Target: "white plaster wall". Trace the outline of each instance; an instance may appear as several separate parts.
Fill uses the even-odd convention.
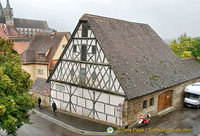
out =
[[[121,121],[122,115],[122,114],[117,111],[118,105],[120,103],[122,104],[124,100],[124,98],[122,97],[95,91],[71,86],[72,91],[71,91],[73,94],[74,90],[76,90],[72,97],[71,98],[72,104],[75,108],[75,111],[73,107],[71,109],[72,111],[70,112],[77,114],[93,118],[93,116],[95,117],[94,118],[99,120],[106,121],[107,118],[107,122],[115,124],[122,125],[122,119]],[[58,92],[60,91],[51,90],[51,99],[55,101],[57,105],[60,109],[69,111],[69,105],[67,108],[67,105],[69,101],[69,94],[65,92],[69,92],[70,91],[66,91]],[[90,112],[93,107],[93,101],[95,98],[96,103],[95,104],[95,109],[97,112],[93,115],[93,112],[89,115]],[[65,85],[65,89],[69,89],[70,87],[69,85]],[[93,92],[95,92],[95,97],[94,99],[93,96]],[[54,86],[51,88],[55,89],[55,83]],[[57,99],[56,96],[56,92],[57,94]],[[63,102],[63,100],[65,101],[67,102]],[[64,100],[63,98],[64,96]]]

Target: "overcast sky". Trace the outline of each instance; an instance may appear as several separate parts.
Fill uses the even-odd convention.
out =
[[[21,18],[47,20],[49,27],[56,29],[58,31],[68,31],[72,33],[80,17],[85,13],[93,14],[115,18],[121,19],[133,22],[145,23],[150,25],[163,39],[173,39],[184,33],[188,34],[190,36],[195,37],[200,36],[200,0],[10,0],[10,4],[14,11],[14,17]],[[7,0],[1,0],[3,6],[4,8]]]

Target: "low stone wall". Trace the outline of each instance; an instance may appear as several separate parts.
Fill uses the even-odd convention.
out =
[[[158,112],[158,96],[164,92],[169,91],[167,90],[172,90],[172,106],[170,107],[178,107],[183,106],[183,102],[184,98],[183,96],[184,92],[184,88],[188,85],[195,82],[199,81],[200,79],[195,79],[190,81],[189,81],[170,88],[165,89],[148,95],[133,99],[129,100],[125,100],[123,106],[123,118],[122,122],[123,126],[132,125],[136,124],[138,122],[140,114],[141,115],[146,116],[147,114],[151,114],[152,116],[156,116]],[[149,102],[152,97],[154,98],[154,104],[153,106],[149,106]],[[143,101],[144,101],[147,100],[147,108],[143,109]]]
[[[44,96],[38,93],[33,92],[29,92],[32,94],[36,97],[39,98],[40,96],[41,100],[41,106],[48,107],[50,106],[50,98],[48,96]]]

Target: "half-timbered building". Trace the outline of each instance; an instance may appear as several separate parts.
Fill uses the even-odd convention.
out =
[[[103,121],[122,126],[123,125],[129,125],[135,123],[139,115],[150,113],[154,115],[163,110],[170,107],[176,107],[182,105],[182,94],[184,86],[189,83],[195,81],[200,77],[200,73],[197,69],[190,72],[184,69],[188,67],[181,59],[176,56],[150,26],[146,24],[135,23],[109,18],[85,14],[80,19],[69,41],[48,80],[51,82],[51,91],[50,96],[51,102],[55,101],[59,109],[65,110],[69,112],[77,114],[90,118]],[[197,60],[191,60],[195,66],[199,67]]]

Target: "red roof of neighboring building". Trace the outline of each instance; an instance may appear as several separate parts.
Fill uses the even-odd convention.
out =
[[[0,23],[0,37],[2,37],[6,39],[9,39],[16,38],[20,37],[20,35],[17,31],[14,25],[10,24],[6,24]]]
[[[65,37],[68,39],[70,38],[71,34],[68,32],[56,32],[54,33],[40,33],[35,35],[34,39],[30,42],[30,46],[29,47],[26,51],[21,54],[21,62],[22,60],[23,64],[32,63],[38,63],[49,64],[53,58],[56,52],[58,47],[59,47],[61,40],[62,42],[63,37]],[[48,52],[47,56],[43,59],[40,58],[40,54],[44,55]]]
[[[14,42],[14,46],[15,52],[16,50],[18,54],[21,54],[28,49],[29,45],[29,42]]]

